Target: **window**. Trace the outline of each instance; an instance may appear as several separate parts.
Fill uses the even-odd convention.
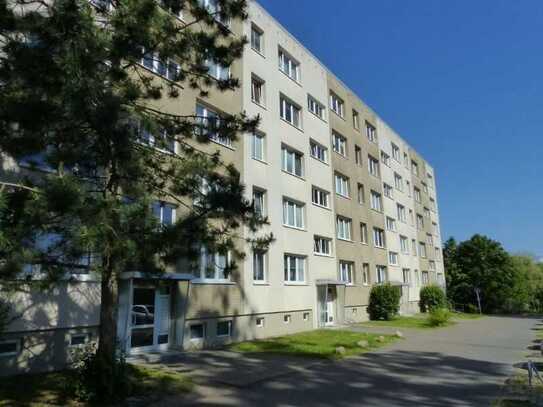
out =
[[[294,283],[301,283],[305,282],[305,257],[298,256],[292,255],[284,255],[284,270],[285,282]]]
[[[373,238],[375,247],[380,248],[385,248],[385,231],[379,228],[374,228],[373,231]]]
[[[360,147],[359,146],[355,146],[355,161],[357,165],[361,166],[362,164],[362,151]]]
[[[176,219],[176,206],[163,202],[159,201],[155,201],[152,205],[152,210],[153,214],[162,226],[171,226],[175,223]]]
[[[279,59],[279,69],[289,77],[295,81],[299,83],[301,77],[300,72],[300,64],[293,58],[280,48],[278,53]]]
[[[203,281],[220,282],[229,282],[230,280],[228,270],[230,263],[230,254],[213,253],[209,252],[206,248],[202,248],[199,263],[199,269],[195,273],[195,277]]]
[[[353,108],[352,112],[353,118],[353,127],[357,130],[361,129],[360,128],[360,122],[359,113],[355,110]]]
[[[396,232],[397,228],[396,227],[396,220],[390,217],[386,217],[386,226],[387,230],[394,232]]]
[[[344,101],[340,98],[335,93],[331,92],[330,95],[330,107],[332,111],[333,111],[341,117],[344,118]]]
[[[221,65],[212,60],[208,59],[209,60],[206,60],[205,64],[208,70],[208,75],[218,80],[228,80],[230,76],[230,68]]]
[[[416,202],[420,203],[421,201],[421,192],[419,188],[415,187],[414,188],[414,194]]]
[[[253,280],[256,282],[266,282],[266,252],[261,250],[253,250]]]
[[[424,215],[425,217],[430,218],[431,216],[430,209],[426,207],[424,207],[423,210],[424,211]]]
[[[399,264],[398,257],[398,253],[390,251],[389,254],[389,264],[395,266],[396,266]]]
[[[426,247],[425,243],[421,242],[419,242],[419,256],[423,258],[426,258],[427,256]]]
[[[393,157],[399,164],[401,160],[400,149],[396,144],[392,143],[391,142],[392,154]]]
[[[368,263],[364,263],[362,266],[362,284],[366,286],[370,284],[370,280],[369,276],[370,272],[370,266]]]
[[[259,188],[253,188],[253,201],[254,209],[255,213],[262,217],[262,218],[266,216],[266,191]]]
[[[218,129],[220,126],[220,118],[219,114],[206,107],[202,105],[198,104],[196,108],[196,112],[199,128],[199,134],[205,136],[206,136],[215,142],[228,147],[232,147],[232,140],[227,136],[219,134]]]
[[[332,134],[333,150],[337,153],[345,157],[347,156],[347,151],[346,138],[339,134],[334,131]]]
[[[410,196],[411,198],[411,186],[410,181],[406,181],[407,190],[409,198]]]
[[[412,252],[413,256],[417,256],[417,248],[416,241],[417,240],[413,239],[411,241]]]
[[[428,271],[422,271],[422,285],[428,285],[430,281],[429,280],[429,275]]]
[[[221,17],[221,11],[220,5],[217,0],[197,0],[200,5],[200,6],[206,8],[209,13],[214,16],[215,19],[219,22],[224,25],[228,25],[229,23],[228,19]]]
[[[409,168],[409,160],[408,155],[405,151],[403,155],[404,159],[404,164],[406,168]]]
[[[341,216],[337,216],[336,224],[337,228],[337,235],[338,239],[351,241],[352,234],[351,232],[352,224],[352,220]]]
[[[378,193],[372,190],[371,193],[371,208],[377,211],[381,212],[382,210],[382,199],[381,194]]]
[[[310,313],[308,312],[304,312],[303,315],[303,319],[304,321],[308,321],[310,316]]]
[[[0,341],[0,357],[5,356],[13,356],[18,354],[20,350],[20,341],[18,340],[7,340],[5,341]]]
[[[370,155],[368,157],[368,169],[370,174],[376,177],[380,177],[379,161]]]
[[[431,246],[433,246],[433,238],[432,234],[427,233],[429,234],[425,235],[427,236],[426,243],[430,245]]]
[[[176,146],[175,137],[171,136],[164,130],[159,130],[156,134],[152,133],[146,129],[141,125],[139,132],[139,138],[142,143],[155,148],[162,151],[171,153],[175,154],[176,150],[175,148]],[[44,166],[40,164],[40,167],[43,168]]]
[[[358,183],[357,186],[358,203],[362,205],[365,203],[365,189],[363,184]]]
[[[158,54],[150,52],[146,52],[142,47],[142,58],[139,63],[151,71],[161,76],[173,81],[177,80],[180,71],[179,64],[173,61],[169,60],[163,61]]]
[[[410,271],[411,270],[407,268],[403,268],[405,269],[402,269],[403,283],[409,285],[411,284]]]
[[[432,228],[433,232],[437,235],[439,235],[439,231],[438,224],[434,222],[432,222]]]
[[[412,173],[416,176],[418,177],[419,175],[419,171],[417,162],[413,161],[411,161],[411,165]]]
[[[428,193],[428,187],[426,183],[425,182],[421,182],[421,183],[423,187],[423,191],[426,193]]]
[[[378,284],[382,284],[386,282],[387,280],[387,267],[385,266],[377,265],[376,268],[376,281]]]
[[[303,177],[303,155],[300,153],[289,148],[285,146],[282,146],[282,170],[288,173],[299,177]]]
[[[413,226],[414,226],[414,217],[413,210],[411,209],[409,209],[410,224]]]
[[[390,157],[386,152],[382,151],[381,152],[381,160],[386,166],[390,167]]]
[[[280,117],[284,120],[298,128],[301,128],[301,108],[293,102],[282,96],[280,98]]]
[[[337,173],[335,175],[335,185],[336,193],[341,196],[346,198],[350,198],[349,178],[341,174]]]
[[[415,284],[418,286],[420,286],[420,277],[419,272],[418,270],[414,270],[415,280]]]
[[[327,255],[327,256],[331,255],[331,250],[332,240],[330,239],[318,236],[314,236],[314,253],[316,254],[323,255]]]
[[[217,337],[230,337],[232,333],[232,321],[221,321],[217,322]]]
[[[256,132],[251,135],[251,155],[253,159],[261,161],[265,161],[266,157],[265,156],[265,134],[258,132]]]
[[[321,119],[325,120],[325,106],[314,98],[313,96],[308,95],[308,110],[315,115]]]
[[[361,239],[361,241],[363,244],[367,244],[368,242],[368,233],[367,224],[361,222],[360,225]]]
[[[88,335],[86,334],[74,334],[70,335],[70,346],[80,346],[86,344],[88,340]]]
[[[265,82],[261,79],[252,74],[251,83],[251,97],[252,101],[261,106],[265,106]]]
[[[437,281],[438,285],[443,286],[445,285],[445,281],[443,273],[437,273]]]
[[[436,212],[436,204],[434,199],[433,198],[429,198],[430,202],[430,206],[432,211]]]
[[[417,229],[419,230],[423,230],[424,228],[424,219],[422,215],[418,214],[416,215],[417,223]]]
[[[397,216],[399,221],[405,223],[406,223],[406,210],[404,206],[400,204],[397,204]]]
[[[257,317],[256,320],[256,325],[258,328],[262,328],[264,327],[265,319],[266,318],[261,317]]]
[[[400,236],[400,242],[401,252],[404,254],[409,254],[409,243],[408,238],[404,236]]]
[[[367,137],[370,142],[377,142],[376,128],[372,125],[370,123],[366,122],[366,133]]]
[[[383,184],[384,195],[387,197],[392,199],[393,197],[393,187],[386,183]]]
[[[329,193],[317,187],[313,186],[312,189],[312,202],[316,205],[321,206],[327,208],[329,208]]]
[[[283,205],[283,223],[284,225],[300,229],[304,228],[304,205],[284,198]]]
[[[325,163],[327,163],[328,159],[328,149],[320,144],[312,140],[310,142],[310,146],[311,156]]]
[[[291,321],[291,315],[289,314],[285,315],[284,316],[284,323],[289,324]]]
[[[439,261],[441,260],[441,249],[439,247],[435,247],[435,258],[438,262]]]
[[[258,27],[252,23],[251,28],[251,45],[252,49],[262,54],[264,53],[263,30],[262,30]]]
[[[204,324],[192,324],[194,325],[190,325],[190,339],[193,340],[200,340],[204,338],[205,334],[205,329]]]
[[[395,173],[394,174],[394,178],[395,188],[400,191],[403,191],[403,180],[401,176],[399,174]]]
[[[351,262],[340,261],[339,263],[340,273],[340,280],[348,285],[352,285],[354,283],[353,268],[353,263]]]
[[[431,260],[429,262],[429,267],[430,271],[434,271],[436,270],[436,266],[435,261]]]

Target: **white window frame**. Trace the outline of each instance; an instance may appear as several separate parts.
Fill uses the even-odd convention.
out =
[[[397,228],[396,221],[394,218],[388,216],[387,215],[385,219],[386,229],[389,231],[393,232],[397,232]]]
[[[302,129],[302,110],[300,106],[287,97],[281,94],[280,97],[280,118],[286,122],[299,129]]]
[[[399,164],[401,161],[401,152],[400,147],[395,144],[396,143],[391,142],[392,155],[393,159],[395,159]]]
[[[317,206],[328,209],[330,208],[330,193],[318,187],[314,186],[312,186],[312,203]]]
[[[402,253],[405,254],[409,255],[409,241],[408,237],[401,235],[399,236],[400,240],[400,248]]]
[[[391,199],[393,199],[393,187],[390,185],[386,183],[383,183],[383,191],[385,196]]]
[[[336,218],[337,237],[339,240],[352,241],[352,219],[338,215]]]
[[[303,284],[307,281],[306,258],[307,257],[294,254],[284,254],[284,280],[285,284]],[[295,279],[293,281],[291,278],[291,267],[294,260]]]
[[[332,254],[332,244],[333,240],[329,238],[323,237],[318,235],[314,235],[314,244],[313,251],[315,255],[324,256],[331,256]]]
[[[370,267],[369,263],[363,263],[362,266],[362,284],[365,286],[369,286],[370,284]]]
[[[223,321],[217,321],[216,328],[216,336],[219,338],[223,338],[230,337],[232,336],[233,328],[233,321],[231,320],[225,320]],[[228,328],[228,333],[226,334],[219,334],[219,324],[223,324],[226,323],[226,325]]]
[[[253,278],[253,282],[257,284],[262,284],[267,282],[267,252],[264,250],[258,250],[253,250],[252,262]],[[262,279],[257,279],[257,269],[256,271],[257,259],[256,261],[257,256],[261,256],[261,260],[258,260],[262,267]]]
[[[282,159],[281,161],[282,165],[282,170],[287,173],[296,177],[303,178],[305,173],[304,166],[304,154],[283,144],[281,149]],[[292,171],[289,170],[289,160],[291,160],[292,166]],[[297,173],[297,168],[299,168],[299,173]],[[299,163],[299,167],[297,167],[297,163]]]
[[[380,169],[379,160],[375,159],[372,155],[368,155],[368,170],[370,174],[371,175],[378,178],[380,177]]]
[[[253,200],[255,211],[256,213],[257,211],[257,201],[259,202],[258,207],[260,207],[260,216],[262,217],[266,217],[267,215],[267,204],[266,199],[267,195],[267,191],[261,188],[257,187],[253,187]]]
[[[373,241],[374,245],[376,248],[385,249],[386,247],[386,242],[385,231],[379,228],[374,227],[373,230]]]
[[[266,136],[263,132],[256,131],[251,134],[251,158],[258,161],[262,162],[266,162]]]
[[[283,225],[287,227],[303,230],[305,226],[305,204],[288,198],[283,198]],[[294,218],[290,220],[290,213],[289,209],[292,205],[293,209],[292,214]],[[293,221],[293,224],[288,222]]]
[[[406,207],[398,203],[397,206],[397,211],[398,219],[400,222],[407,223]]]
[[[220,124],[221,118],[219,113],[212,109],[202,104],[197,103],[196,108],[196,115],[199,116],[197,120],[201,120],[205,126],[210,117],[218,123]],[[206,133],[210,140],[220,145],[233,149],[232,140],[231,138],[219,135],[216,131],[210,131],[210,129],[202,128],[201,131]]]
[[[378,212],[382,212],[383,210],[383,206],[382,195],[379,193],[375,191],[371,190],[370,194],[371,198],[371,209],[376,211]]]
[[[326,108],[325,105],[320,102],[314,97],[308,94],[308,111],[319,118],[323,120],[325,120],[325,112]]]
[[[344,118],[345,114],[345,104],[343,100],[338,95],[333,92],[330,92],[330,109],[335,113],[342,118]]]
[[[255,74],[251,74],[251,101],[260,106],[265,107],[266,105],[266,97],[265,86],[266,82]]]
[[[193,282],[210,283],[215,283],[219,284],[226,283],[231,283],[231,277],[230,273],[227,277],[219,278],[221,271],[219,259],[221,256],[225,256],[225,266],[228,267],[231,263],[231,254],[222,255],[218,253],[214,253],[209,255],[212,259],[213,263],[210,268],[214,273],[214,278],[206,277],[208,255],[208,251],[204,246],[200,250],[200,256],[198,264],[198,275]],[[224,268],[222,271],[224,275]]]
[[[397,252],[389,251],[389,257],[388,255],[389,264],[393,266],[398,266],[399,264],[399,255]]]
[[[198,322],[196,323],[191,323],[189,326],[189,333],[188,331],[190,341],[201,341],[205,340],[206,336],[207,324],[203,322]],[[202,327],[202,336],[200,337],[193,337],[192,334],[192,327],[195,326],[199,326],[201,325]]]
[[[362,244],[367,245],[368,243],[368,228],[366,223],[362,222],[360,222],[360,226],[361,242]]]
[[[310,155],[315,159],[322,162],[323,163],[328,164],[328,148],[317,142],[311,139],[310,142]]]
[[[376,129],[373,125],[366,121],[366,135],[369,141],[375,143],[377,142],[377,138]]]
[[[350,179],[342,174],[336,172],[334,177],[335,183],[335,190],[336,194],[342,197],[346,198],[350,198]]]
[[[279,66],[279,70],[289,77],[291,79],[300,84],[301,78],[301,64],[281,47],[279,47],[278,54]]]
[[[380,265],[376,265],[376,283],[379,284],[383,284],[387,282],[388,280],[388,268],[385,266]]]
[[[344,157],[347,157],[347,139],[343,136],[335,131],[332,131],[332,144],[334,152]]]
[[[349,261],[344,261],[340,260],[339,263],[339,269],[340,281],[344,282],[345,284],[349,286],[354,285],[354,263]]]
[[[262,55],[264,55],[265,50],[264,41],[264,31],[253,22],[252,24],[251,22],[251,48],[258,53]],[[259,48],[255,46],[256,42],[255,39],[257,35],[259,39],[258,44],[259,44]]]

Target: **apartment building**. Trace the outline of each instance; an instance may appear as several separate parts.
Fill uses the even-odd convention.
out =
[[[251,39],[242,58],[228,70],[213,66],[216,75],[232,75],[241,79],[241,88],[228,93],[212,92],[204,100],[187,88],[181,100],[158,100],[156,107],[166,112],[209,116],[245,112],[251,116],[260,115],[261,123],[257,133],[241,135],[235,143],[212,135],[209,152],[220,151],[223,160],[236,165],[246,186],[247,198],[254,200],[256,209],[269,218],[269,224],[260,233],[273,233],[276,239],[266,253],[245,247],[246,258],[232,275],[225,276],[221,268],[229,259],[202,251],[201,265],[195,269],[182,262],[163,276],[151,278],[141,270],[129,270],[121,277],[118,328],[119,346],[129,354],[172,349],[183,350],[222,345],[230,342],[288,334],[318,328],[366,320],[369,295],[372,285],[388,282],[401,287],[403,294],[401,312],[416,312],[420,287],[433,282],[444,285],[435,176],[433,169],[417,152],[258,4],[250,0],[248,21],[232,24],[232,31]],[[70,349],[94,340],[99,322],[99,284],[92,275],[79,275],[47,292],[34,290],[30,285],[10,299],[20,316],[0,339],[0,375],[59,368],[70,360]],[[2,177],[18,177],[28,169],[6,157],[2,161]],[[175,222],[175,206],[168,202],[156,202],[156,213],[163,222]],[[154,65],[142,60],[142,69],[156,73],[156,81],[164,80]],[[206,262],[210,255],[214,258],[214,273],[207,273]]]

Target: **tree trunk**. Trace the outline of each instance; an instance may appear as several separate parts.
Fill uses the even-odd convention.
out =
[[[102,387],[108,394],[108,396],[113,396],[115,384],[114,376],[115,374],[117,330],[118,282],[115,273],[103,273],[101,284],[101,305],[100,314],[99,343],[96,356],[99,370],[102,377]]]

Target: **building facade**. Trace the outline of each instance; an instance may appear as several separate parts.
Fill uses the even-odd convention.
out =
[[[244,111],[250,116],[261,116],[258,132],[240,136],[234,143],[217,138],[207,147],[210,152],[220,151],[223,160],[235,164],[242,176],[247,196],[270,222],[260,233],[273,233],[276,239],[267,252],[254,251],[249,247],[243,248],[246,256],[233,275],[225,276],[220,267],[229,260],[202,251],[202,264],[211,255],[215,265],[211,273],[204,265],[195,269],[182,262],[159,279],[151,279],[140,270],[129,270],[121,277],[118,322],[119,346],[129,354],[172,349],[191,349],[223,345],[230,342],[274,336],[366,320],[369,295],[372,285],[389,282],[402,288],[402,313],[417,312],[420,287],[433,283],[445,286],[434,170],[418,153],[258,4],[250,0],[248,20],[230,27],[236,35],[246,35],[250,41],[242,58],[234,63],[227,73],[241,79],[241,88],[225,93],[213,92],[203,100],[187,89],[180,100],[160,100],[155,108],[175,114],[219,115]],[[70,361],[70,350],[95,339],[99,320],[100,299],[99,282],[91,274],[73,277],[49,291],[40,290],[26,281],[10,300],[18,317],[0,339],[0,375],[57,369]],[[2,179],[17,178],[28,169],[2,155]],[[175,221],[175,206],[167,202],[156,202],[156,213],[162,220]],[[155,67],[142,60],[142,69],[153,72]],[[163,80],[157,72],[156,81]]]

